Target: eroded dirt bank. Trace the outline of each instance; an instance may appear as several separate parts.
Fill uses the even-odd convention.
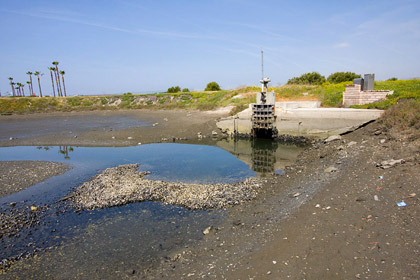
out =
[[[296,165],[286,170],[286,175],[267,180],[262,192],[254,201],[233,208],[229,219],[223,226],[215,229],[194,248],[185,248],[168,257],[157,270],[145,271],[144,277],[152,279],[168,278],[179,279],[418,279],[420,275],[420,222],[419,218],[420,170],[420,152],[418,140],[409,140],[402,136],[384,131],[377,122],[332,142],[318,144],[302,153]],[[383,161],[404,159],[390,166]],[[407,207],[398,207],[396,202],[406,201]]]

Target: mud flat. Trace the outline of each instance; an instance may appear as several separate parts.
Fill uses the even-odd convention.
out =
[[[0,197],[2,197],[25,189],[35,184],[43,181],[51,177],[60,175],[72,168],[65,164],[56,162],[36,161],[0,161]]]
[[[138,164],[128,164],[107,169],[79,187],[68,198],[72,200],[76,208],[83,209],[93,209],[124,205],[129,203],[145,201],[161,201],[168,204],[175,204],[184,206],[190,209],[221,208],[230,205],[236,205],[242,202],[250,200],[256,197],[258,191],[262,185],[259,179],[253,178],[249,178],[241,182],[233,184],[188,184],[149,180],[143,177],[149,172],[138,172]]]

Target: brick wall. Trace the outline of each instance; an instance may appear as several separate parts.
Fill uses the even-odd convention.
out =
[[[352,85],[347,85],[344,93],[343,94],[343,104],[346,108],[352,105],[359,105],[377,102],[378,101],[386,99],[386,97],[389,93],[389,91],[373,91],[375,90],[369,91],[361,91],[361,85],[354,84]]]

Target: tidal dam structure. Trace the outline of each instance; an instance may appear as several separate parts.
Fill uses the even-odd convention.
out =
[[[264,78],[259,82],[262,84],[261,88],[261,92],[257,93],[257,103],[251,104],[252,110],[251,123],[252,121],[251,135],[255,138],[271,138],[277,135],[276,123],[275,106],[275,92],[268,92],[268,83],[272,81],[268,78]]]

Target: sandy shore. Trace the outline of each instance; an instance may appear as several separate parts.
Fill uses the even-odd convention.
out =
[[[285,175],[264,179],[261,191],[254,200],[231,208],[229,216],[224,225],[215,227],[191,248],[183,248],[164,258],[159,266],[137,273],[133,278],[148,279],[420,279],[420,219],[419,197],[420,193],[420,146],[418,140],[409,140],[383,130],[376,122],[345,136],[341,140],[315,144],[300,155],[296,164],[286,169]],[[203,112],[165,111],[122,111],[116,112],[97,112],[44,114],[25,116],[0,116],[1,134],[0,145],[105,145],[134,145],[138,142],[160,142],[164,138],[186,138],[196,139],[198,131],[210,136],[219,115],[211,115]],[[123,127],[111,124],[119,123],[116,119],[134,120],[141,115],[137,120],[150,119],[151,126]],[[67,120],[73,116],[79,116],[92,125],[99,116],[110,121],[91,128],[85,128],[75,121]],[[404,160],[388,168],[380,163],[391,159]],[[50,119],[56,123],[50,132],[45,122]],[[395,204],[403,200],[407,203],[407,207],[399,207]],[[71,125],[63,126],[64,121]]]

